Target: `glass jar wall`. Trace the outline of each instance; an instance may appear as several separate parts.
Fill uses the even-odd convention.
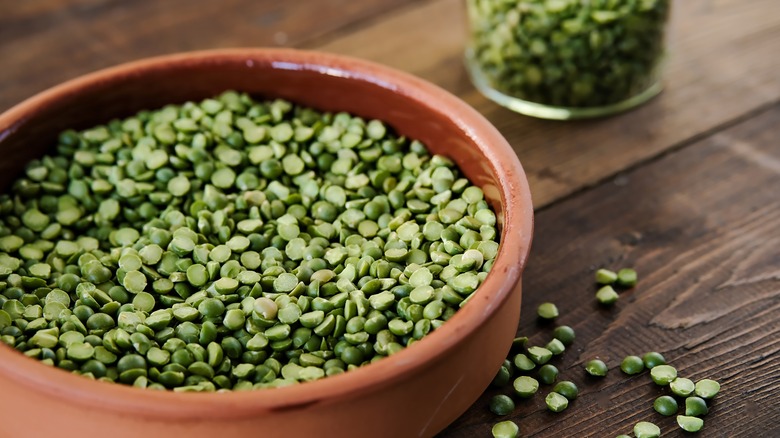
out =
[[[664,56],[664,42],[671,0],[467,0],[469,35],[466,51],[466,63],[473,82],[484,95],[502,105],[521,113],[542,118],[565,119],[603,116],[631,108],[648,100],[661,90],[660,69]]]

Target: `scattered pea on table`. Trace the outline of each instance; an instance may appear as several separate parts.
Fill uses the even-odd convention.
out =
[[[545,402],[549,410],[553,412],[561,412],[568,407],[569,401],[566,397],[556,392],[551,392],[545,397]]]
[[[542,319],[547,320],[551,320],[556,318],[560,315],[557,307],[554,303],[546,302],[539,305],[537,311],[538,316]]]
[[[665,365],[666,361],[664,357],[661,353],[655,352],[646,352],[642,357],[644,364],[647,369],[651,369],[658,365]]]
[[[653,406],[656,412],[662,415],[667,416],[676,415],[678,408],[678,404],[674,397],[666,395],[657,398],[654,402]]]
[[[509,397],[505,395],[501,394],[502,395],[497,395],[491,398],[489,402],[489,407],[490,411],[497,415],[502,416],[507,415],[513,411],[515,407],[514,401]]]
[[[678,415],[676,419],[678,424],[684,431],[689,432],[697,432],[701,430],[704,424],[703,419],[697,417],[682,415]]]
[[[534,395],[538,391],[539,387],[539,381],[529,376],[520,376],[514,380],[513,384],[513,388],[516,395],[523,398],[528,398]]]
[[[661,434],[660,428],[656,425],[650,422],[643,421],[637,423],[634,427],[633,431],[636,438],[659,438]]]
[[[607,365],[603,361],[599,359],[594,359],[589,361],[585,365],[585,371],[590,375],[596,377],[603,377],[607,375],[608,369]]]
[[[687,397],[694,393],[695,387],[694,382],[689,379],[679,377],[670,382],[670,388],[673,393],[678,396],[683,397]]]
[[[558,393],[562,395],[571,401],[575,400],[579,394],[579,390],[577,386],[573,382],[569,381],[560,381],[553,387],[553,391]]]
[[[497,423],[493,426],[491,431],[494,438],[517,438],[519,435],[519,428],[517,424],[512,421],[507,420]]]
[[[677,378],[677,373],[676,369],[671,366],[667,365],[657,365],[650,370],[651,379],[657,384],[663,386],[669,384]]]
[[[709,411],[705,400],[699,397],[695,396],[690,396],[685,399],[685,416],[693,416],[697,417],[707,415]]]
[[[628,355],[630,356],[625,357],[621,363],[620,368],[625,374],[632,375],[641,373],[645,367],[642,358],[632,355]]]
[[[695,387],[695,394],[699,397],[705,399],[709,399],[713,398],[717,395],[720,390],[720,385],[717,381],[710,379],[703,379],[696,382]]]
[[[570,327],[565,325],[556,327],[553,331],[553,337],[561,342],[565,346],[570,346],[574,342],[575,338],[575,331]]]

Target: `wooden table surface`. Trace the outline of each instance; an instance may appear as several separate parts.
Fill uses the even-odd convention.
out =
[[[662,393],[645,375],[627,378],[616,369],[623,356],[657,349],[686,377],[717,379],[723,385],[700,437],[780,437],[780,89],[780,0],[675,0],[669,39],[670,53],[662,95],[637,110],[611,118],[579,122],[542,121],[514,114],[483,98],[468,81],[461,60],[465,33],[463,0],[300,0],[292,1],[252,0],[132,0],[0,0],[0,111],[52,85],[96,69],[147,56],[196,49],[245,46],[285,46],[330,51],[362,57],[414,73],[455,93],[487,117],[510,141],[528,174],[536,208],[536,228],[532,255],[525,274],[524,302],[519,333],[531,335],[532,342],[545,343],[551,331],[535,322],[535,306],[550,299],[562,310],[559,322],[576,328],[577,342],[556,362],[563,376],[579,384],[582,395],[562,414],[546,412],[542,396],[520,403],[510,418],[521,424],[521,436],[606,437],[629,432],[636,421],[649,420],[661,426],[664,436],[682,436],[673,419],[661,417],[652,410],[652,400]],[[613,310],[600,309],[594,302],[593,270],[600,267],[636,267],[641,278],[638,287],[623,294]],[[440,437],[488,437],[496,417],[486,410],[491,388]],[[613,369],[604,380],[585,379],[582,363],[598,355]]]

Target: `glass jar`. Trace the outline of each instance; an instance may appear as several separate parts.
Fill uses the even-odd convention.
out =
[[[466,50],[466,64],[473,83],[488,98],[519,113],[548,119],[570,119],[602,116],[629,109],[646,101],[661,92],[660,69],[664,55],[664,42],[671,0],[466,0],[470,33]]]

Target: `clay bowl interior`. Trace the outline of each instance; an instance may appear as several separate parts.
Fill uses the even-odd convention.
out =
[[[84,76],[41,93],[0,115],[0,187],[6,188],[22,171],[25,163],[53,148],[57,134],[67,128],[85,128],[146,109],[210,97],[229,89],[247,92],[256,97],[283,98],[324,111],[346,111],[363,117],[382,119],[399,133],[423,141],[431,151],[452,157],[470,180],[479,185],[498,214],[501,237],[500,251],[493,269],[473,299],[448,322],[415,345],[391,357],[349,373],[287,388],[218,394],[159,392],[93,381],[36,362],[0,343],[0,436],[117,437],[265,437],[328,436],[421,437],[434,435],[466,410],[487,386],[508,350],[518,323],[521,299],[520,278],[530,246],[533,221],[531,199],[525,175],[512,149],[494,127],[469,106],[441,89],[409,75],[368,62],[316,52],[264,49],[236,49],[173,55],[135,62]]]

